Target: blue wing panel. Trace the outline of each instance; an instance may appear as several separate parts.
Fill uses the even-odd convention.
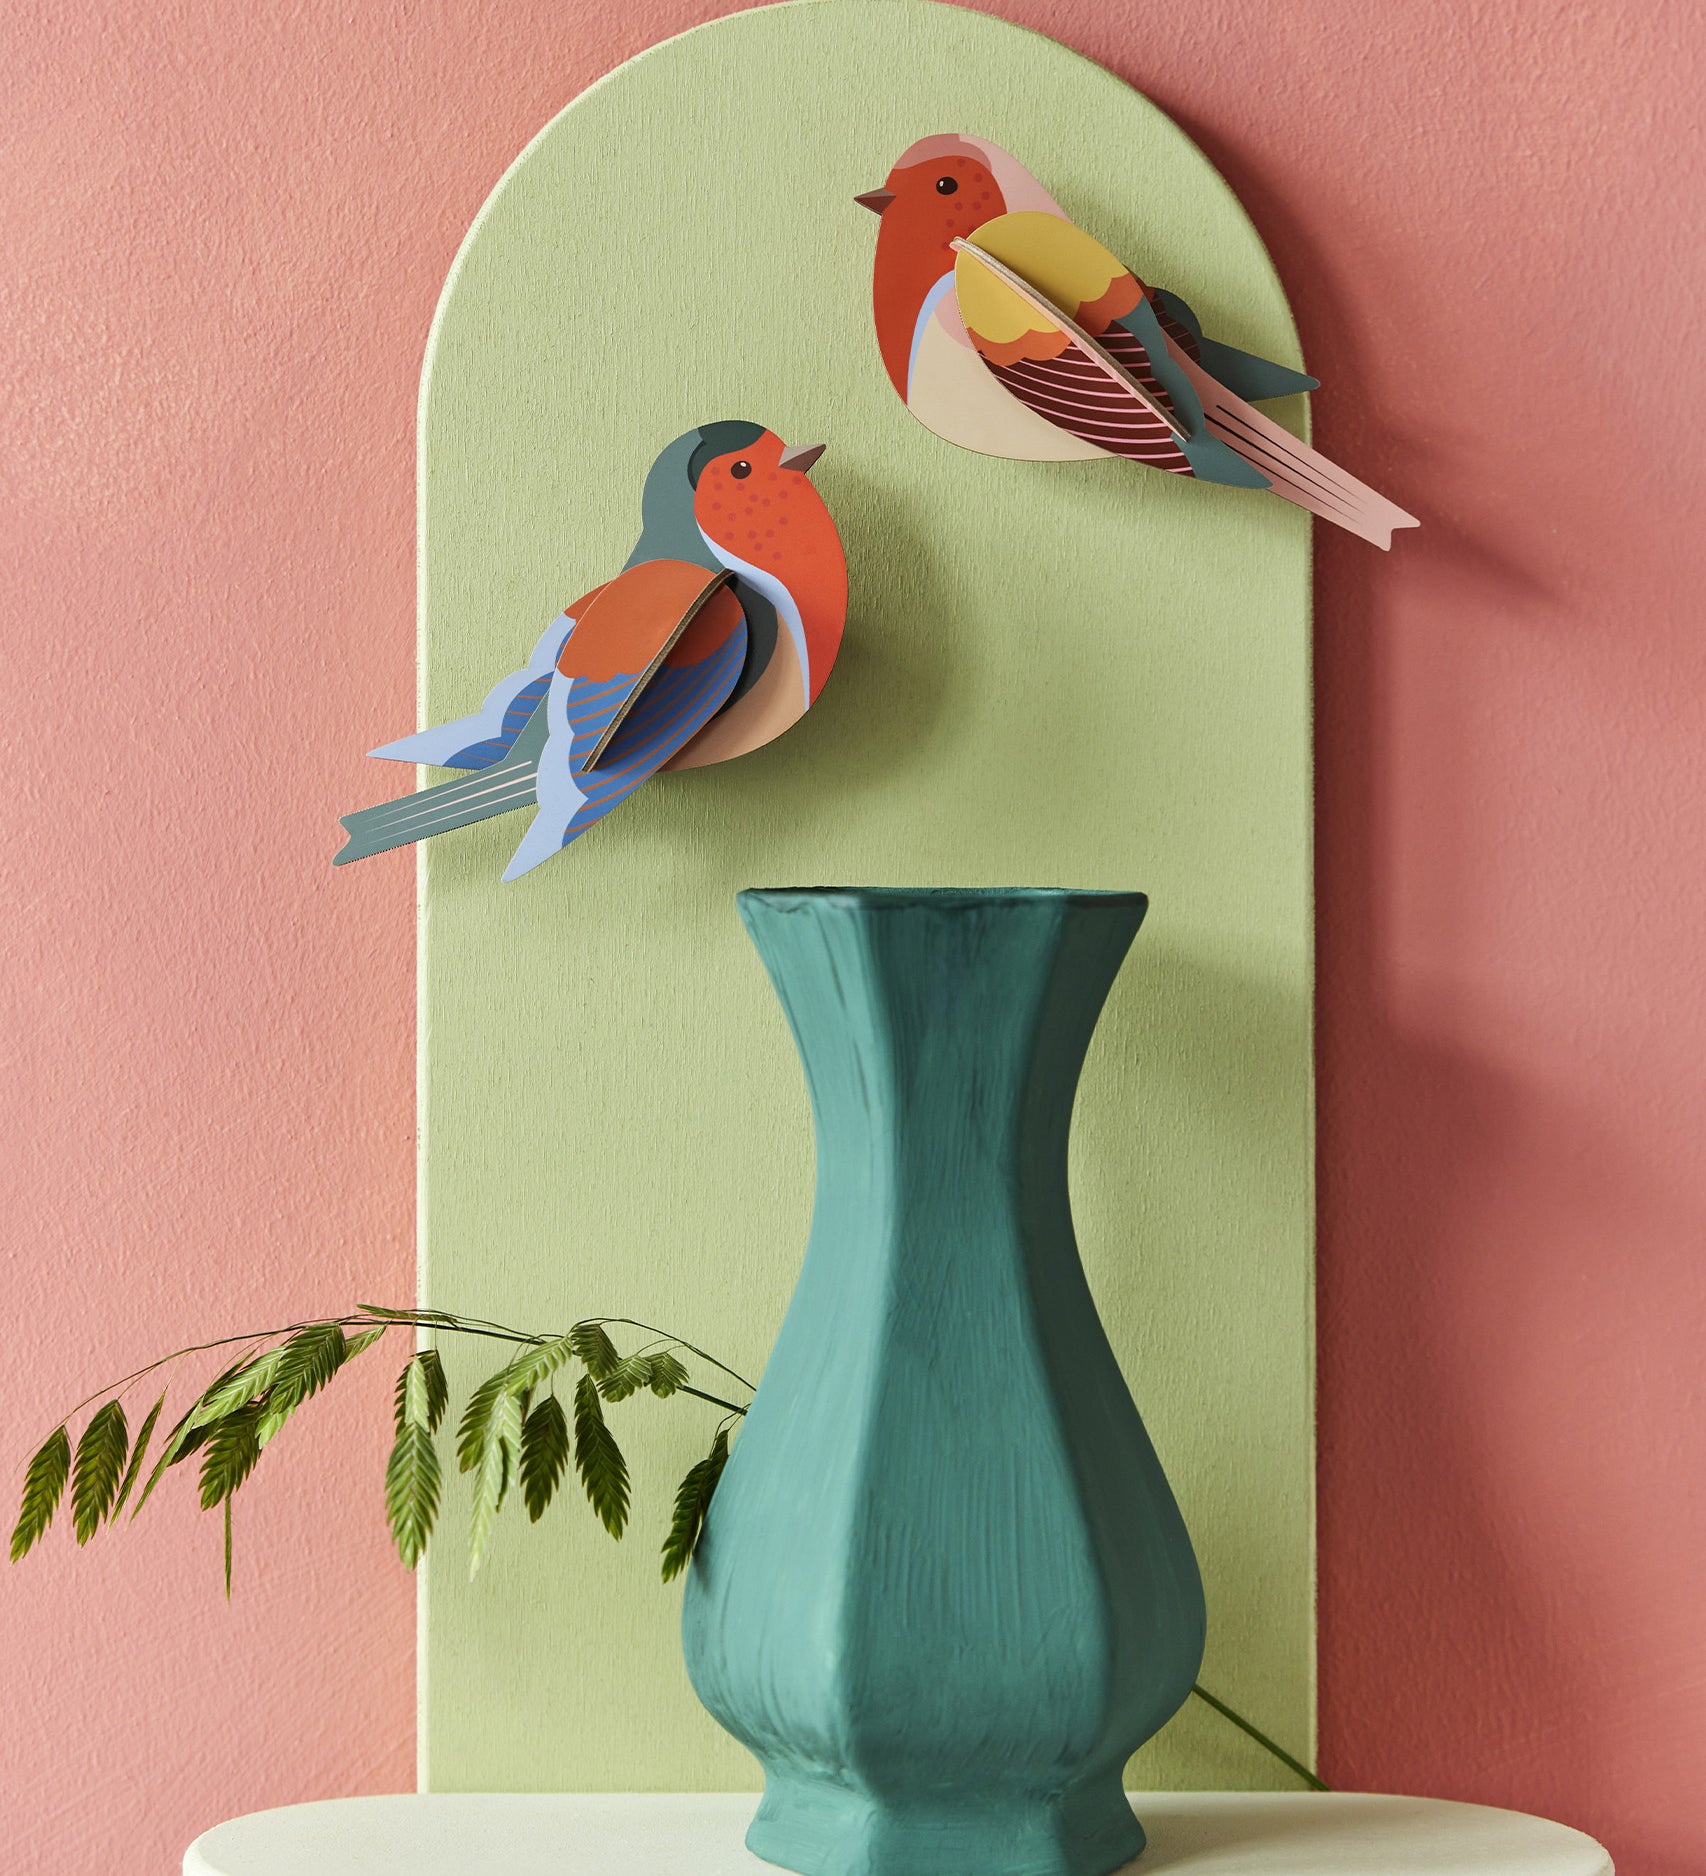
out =
[[[553,669],[572,632],[575,620],[566,612],[554,619],[541,635],[524,667],[507,675],[493,687],[477,712],[400,738],[368,752],[374,757],[476,771],[492,766],[506,757],[550,686]]]
[[[740,676],[746,654],[746,629],[742,621],[709,656],[694,664],[664,664],[625,719],[597,768],[586,772],[573,759],[576,744],[589,751],[603,728],[590,737],[575,729],[574,681],[562,679],[545,706],[552,712],[551,737],[541,758],[537,786],[539,810],[502,877],[512,881],[560,850],[624,800],[706,724],[728,698]],[[610,721],[607,702],[588,695],[587,721]],[[613,685],[633,682],[617,678]]]

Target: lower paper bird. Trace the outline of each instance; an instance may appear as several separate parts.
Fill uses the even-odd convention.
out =
[[[854,198],[883,218],[874,262],[873,301],[880,351],[891,381],[919,422],[949,441],[984,454],[1045,461],[1117,456],[1185,476],[1272,492],[1387,549],[1394,529],[1419,525],[1410,515],[1313,450],[1252,406],[1260,400],[1318,388],[1314,378],[1207,338],[1190,306],[1176,294],[1147,286],[1096,240],[1069,220],[1044,187],[1009,154],[984,139],[947,133],[918,140],[903,153],[882,187]]]
[[[723,420],[688,431],[660,453],[645,480],[640,538],[621,573],[573,603],[544,630],[526,664],[497,683],[476,712],[375,748],[377,757],[468,770],[472,775],[342,817],[349,839],[333,863],[341,864],[532,804],[538,810],[502,876],[512,881],[562,849],[659,770],[698,767],[746,753],[782,734],[815,702],[839,650],[848,598],[845,560],[835,523],[807,477],[823,446],[790,448],[756,422]]]

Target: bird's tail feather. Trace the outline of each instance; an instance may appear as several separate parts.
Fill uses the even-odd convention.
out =
[[[1311,376],[1205,337],[1199,343],[1202,364],[1219,382],[1242,398],[1252,402],[1313,391],[1320,388],[1319,381]]]
[[[1227,390],[1175,345],[1174,356],[1191,377],[1203,404],[1207,429],[1266,476],[1275,494],[1388,550],[1394,530],[1421,525],[1414,517],[1306,445],[1273,420]]]
[[[537,756],[529,756],[340,817],[349,839],[333,860],[341,865],[535,803]]]

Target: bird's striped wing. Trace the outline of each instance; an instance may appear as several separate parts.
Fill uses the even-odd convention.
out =
[[[564,716],[550,731],[556,743],[555,765],[567,771],[593,767],[616,735],[628,711],[707,602],[726,587],[728,574],[684,561],[654,560],[630,567],[583,602],[532,707],[521,719],[503,757],[470,776],[342,817],[350,839],[334,859],[340,865],[534,802],[535,782],[554,700],[575,694],[575,722]]]
[[[555,757],[576,772],[597,767],[628,714],[703,609],[729,582],[730,574],[685,561],[662,559],[636,563],[607,585],[584,614],[558,659],[547,704],[552,739],[559,744]],[[573,696],[573,708],[565,714],[552,709],[556,700]]]
[[[1147,396],[1135,398],[1129,383],[1108,371],[1094,348],[1072,340],[1053,358],[1022,360],[1008,366],[984,359],[993,376],[1019,401],[1060,428],[1119,457],[1187,476],[1195,472],[1168,420],[1171,407],[1140,343],[1116,325],[1102,338],[1100,347]]]
[[[1072,434],[1133,460],[1208,479],[1269,486],[1276,494],[1386,549],[1396,528],[1418,525],[1416,519],[1305,444],[1219,382],[1205,366],[1211,350],[1194,334],[1149,321],[1143,287],[1109,252],[1069,221],[1033,212],[997,218],[956,243],[956,292],[965,325],[986,365],[1016,397]],[[1141,320],[1165,358],[1152,358],[1130,326]],[[1178,304],[1165,308],[1169,325],[1182,328]]]
[[[550,738],[540,758],[536,789],[538,812],[502,877],[513,881],[570,843],[648,779],[709,722],[733,692],[747,655],[747,626],[741,603],[725,583],[718,580],[614,734],[594,767],[578,763],[575,752],[588,745],[604,718],[606,706],[598,686],[558,674],[547,702]]]
[[[575,601],[544,630],[524,666],[497,682],[476,712],[402,737],[368,752],[373,757],[480,772],[503,762],[514,750],[520,734],[548,692],[552,671],[580,615],[604,588],[598,587]]]
[[[1140,341],[1115,321],[1143,299],[1140,283],[1098,243],[1062,218],[1033,211],[1002,216],[976,230],[970,241],[956,241],[955,290],[962,321],[987,368],[1017,400],[1055,426],[1110,453],[1181,475],[1195,473],[1186,449],[1187,429]]]

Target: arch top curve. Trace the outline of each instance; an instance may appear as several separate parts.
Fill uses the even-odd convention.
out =
[[[464,274],[483,275],[488,237],[502,248],[520,200],[549,178],[576,126],[610,138],[613,161],[605,174],[594,235],[607,239],[628,224],[692,234],[679,226],[688,202],[660,198],[655,187],[670,171],[654,146],[690,136],[695,124],[671,115],[668,102],[684,68],[708,91],[732,95],[754,80],[794,106],[793,122],[753,124],[755,157],[765,146],[804,183],[796,203],[839,217],[845,198],[810,188],[809,177],[834,173],[834,163],[813,128],[853,105],[867,173],[877,176],[907,144],[935,129],[1017,140],[1025,165],[1047,180],[1060,203],[1144,278],[1169,284],[1205,311],[1224,341],[1301,367],[1299,343],[1282,282],[1249,215],[1206,154],[1158,105],[1092,59],[1030,28],[942,0],[781,0],[688,28],[615,67],[562,108],[518,154],[478,211],[451,265],[429,331],[421,379],[422,433],[442,340],[459,332]],[[839,260],[868,255],[869,227],[847,217],[831,244]],[[916,95],[918,74],[928,73],[934,111]],[[993,68],[1018,62],[1024,76],[1002,83]],[[775,205],[773,190],[753,189],[753,210]]]
[[[919,136],[958,129],[1003,145],[1142,278],[1181,291],[1219,338],[1272,359],[1302,362],[1278,274],[1231,189],[1176,123],[1107,70],[1029,29],[933,0],[794,0],[701,25],[632,59],[578,97],[526,147],[482,208],[446,280],[423,367],[419,438],[421,697],[428,722],[472,710],[564,603],[619,569],[636,539],[643,474],[662,444],[704,420],[741,416],[829,450],[812,474],[844,535],[853,595],[839,663],[807,718],[752,756],[656,781],[519,886],[498,884],[520,822],[506,817],[442,836],[423,847],[420,994],[423,1300],[527,1324],[604,1310],[670,1324],[749,1373],[763,1362],[800,1263],[812,1197],[810,1120],[784,1023],[734,916],[735,891],[776,881],[1138,888],[1151,895],[1144,947],[1111,998],[1075,1110],[1073,1204],[1096,1299],[1192,1528],[1213,1610],[1206,1683],[1303,1752],[1313,1739],[1312,961],[1309,520],[1283,503],[1112,462],[1024,463],[970,455],[927,433],[894,396],[871,328],[872,217],[853,204]],[[754,1769],[693,1702],[648,1543],[702,1431],[666,1406],[620,1428],[639,1486],[635,1537],[618,1549],[571,1505],[535,1532],[501,1519],[492,1558],[471,1588],[450,1524],[424,1566],[420,1730],[426,1788],[740,1789]],[[1269,1764],[1205,1712],[1187,1711],[1137,1762],[1142,1784],[1191,1788],[1275,1783]],[[1269,408],[1300,426],[1299,399]]]

